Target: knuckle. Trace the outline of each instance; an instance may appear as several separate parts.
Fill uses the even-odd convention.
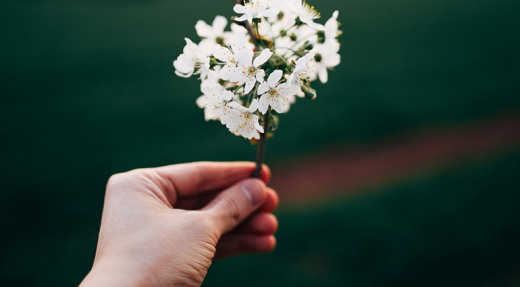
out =
[[[131,190],[132,183],[144,176],[146,176],[146,171],[142,169],[135,169],[127,172],[119,173],[113,175],[108,179],[106,187],[107,193],[112,193],[122,191]]]
[[[126,180],[125,175],[124,173],[118,173],[113,175],[108,179],[107,186],[107,191],[117,189],[118,186],[122,186],[120,185]]]
[[[223,200],[221,204],[224,211],[225,217],[225,219],[230,226],[234,226],[238,224],[240,220],[240,210],[236,201],[232,199],[227,199],[229,200]]]

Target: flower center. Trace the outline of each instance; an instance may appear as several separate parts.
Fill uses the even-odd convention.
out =
[[[279,93],[277,89],[272,88],[267,92],[271,95],[277,97],[279,96]]]
[[[245,7],[250,9],[254,9],[256,10],[264,8],[268,6],[270,0],[249,0],[249,1],[245,3]]]
[[[303,1],[303,7],[305,13],[306,13],[305,17],[306,16],[312,19],[317,19],[321,17],[321,14],[316,10],[314,6],[310,6],[307,2]]]

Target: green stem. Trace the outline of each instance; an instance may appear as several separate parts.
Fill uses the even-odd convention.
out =
[[[260,134],[260,139],[257,146],[256,161],[256,166],[254,171],[251,177],[256,178],[260,178],[260,176],[264,160],[265,154],[265,150],[267,134],[269,126],[269,117],[270,111],[268,111],[264,117],[264,133]],[[256,36],[255,32],[248,21],[245,21],[241,23],[247,30],[253,43],[259,51],[260,49],[259,45],[262,40],[259,34],[258,28],[258,24],[254,26],[256,26]],[[244,4],[244,0],[232,0],[236,4]]]
[[[269,126],[269,116],[270,112],[268,111],[264,117],[264,131],[265,132],[260,135],[260,139],[257,145],[256,162],[256,166],[254,171],[252,175],[253,178],[260,178],[260,176],[265,156],[265,154],[267,134]]]

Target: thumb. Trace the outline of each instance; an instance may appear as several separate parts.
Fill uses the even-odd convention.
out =
[[[221,235],[233,229],[246,218],[259,208],[265,200],[266,196],[266,186],[261,180],[255,179],[246,179],[221,192],[217,197],[204,208],[204,212],[206,212],[217,227]]]

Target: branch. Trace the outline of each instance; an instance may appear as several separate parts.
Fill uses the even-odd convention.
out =
[[[260,139],[257,146],[256,161],[256,167],[252,175],[253,178],[260,178],[260,175],[262,168],[265,156],[265,148],[267,136],[268,131],[270,123],[269,122],[270,113],[268,112],[264,117],[264,133],[260,134]]]
[[[251,40],[255,46],[259,40],[256,35],[251,25],[248,21],[238,22],[235,21],[235,23],[246,28],[247,31],[250,36]],[[244,1],[242,0],[234,0],[232,1],[236,4],[244,5]]]

